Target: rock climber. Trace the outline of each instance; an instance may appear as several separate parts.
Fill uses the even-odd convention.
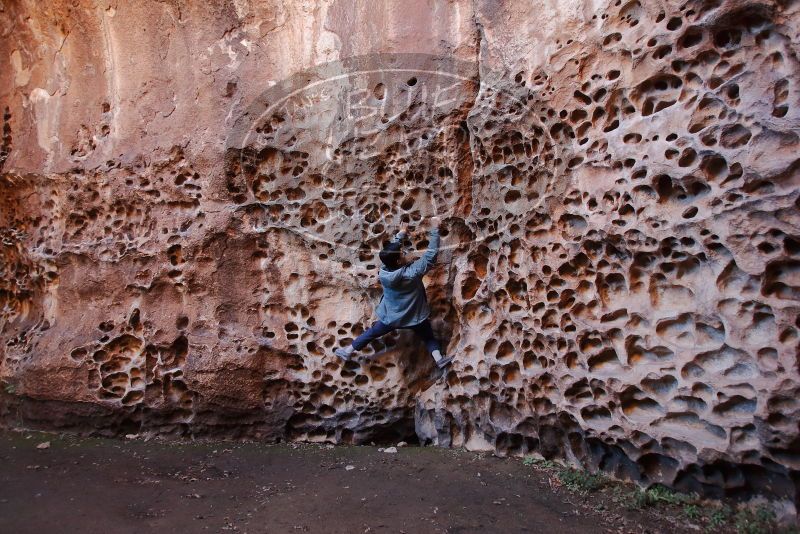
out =
[[[430,311],[422,278],[434,265],[439,247],[439,228],[441,221],[437,216],[430,220],[429,242],[427,251],[418,259],[412,262],[407,262],[401,250],[401,244],[408,232],[408,224],[403,224],[397,234],[385,244],[379,255],[382,266],[379,272],[379,279],[383,288],[383,295],[376,311],[377,321],[345,348],[337,348],[334,353],[344,361],[349,361],[355,351],[360,350],[372,341],[381,337],[397,329],[407,328],[412,330],[425,344],[440,369],[446,367],[454,358],[442,356],[439,341],[435,338],[429,318]]]

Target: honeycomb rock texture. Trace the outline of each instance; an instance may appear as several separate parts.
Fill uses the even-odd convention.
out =
[[[797,504],[800,485],[800,81],[798,63],[800,4],[787,0],[497,2],[486,0],[359,2],[355,0],[191,2],[28,1],[0,4],[0,106],[4,131],[0,151],[0,419],[5,426],[82,432],[362,443],[417,438],[421,443],[558,458],[635,481],[736,498],[765,493]],[[426,280],[435,330],[456,360],[438,379],[429,356],[409,331],[398,331],[363,350],[361,359],[343,365],[332,355],[369,325],[379,296],[377,251],[402,219],[412,223],[411,247],[424,250],[427,218],[443,216],[443,252]],[[276,92],[333,79],[325,98],[293,96],[274,108]],[[428,90],[439,72],[451,73],[446,99],[432,103]],[[345,107],[350,115],[371,108],[347,127],[340,126]],[[360,69],[360,77],[335,76]]]

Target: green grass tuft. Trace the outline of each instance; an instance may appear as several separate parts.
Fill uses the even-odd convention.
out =
[[[688,514],[699,514],[699,509],[695,503],[698,497],[694,494],[686,494],[675,491],[660,485],[655,485],[645,490],[636,488],[631,491],[627,491],[621,487],[617,487],[613,498],[614,502],[622,505],[629,509],[639,509],[662,505],[682,505],[695,507],[688,509]]]
[[[523,465],[528,466],[534,466],[545,469],[552,469],[559,466],[558,464],[552,461],[541,458],[527,457],[522,460]]]
[[[731,507],[724,505],[710,512],[708,519],[707,531],[714,531],[719,529],[723,526],[728,523],[733,514]]]
[[[603,475],[597,474],[592,474],[586,471],[568,468],[558,471],[558,478],[569,491],[586,494],[596,491],[603,487],[607,483],[607,479]]]
[[[700,505],[694,504],[686,504],[683,509],[683,512],[687,519],[694,521],[696,521],[702,517],[702,511],[699,506]]]
[[[689,504],[697,500],[697,495],[691,494],[686,494],[675,491],[661,485],[654,485],[643,492],[645,504],[651,506],[661,504],[674,505]]]
[[[754,508],[743,508],[738,511],[733,519],[735,529],[738,534],[767,534],[775,530],[775,514],[770,508],[764,505],[761,505]]]

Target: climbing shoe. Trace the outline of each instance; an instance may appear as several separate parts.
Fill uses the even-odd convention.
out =
[[[453,356],[448,356],[450,357],[444,357],[439,360],[439,361],[435,363],[437,364],[438,368],[442,369],[444,368],[452,362],[454,358]]]

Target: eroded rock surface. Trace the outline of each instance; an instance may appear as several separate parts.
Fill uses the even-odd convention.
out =
[[[684,489],[744,496],[759,492],[796,500],[800,470],[798,344],[800,297],[800,209],[798,143],[798,8],[793,2],[633,2],[566,2],[547,7],[519,2],[392,3],[379,10],[353,1],[310,3],[237,2],[198,7],[159,3],[52,5],[16,3],[2,7],[0,105],[3,109],[0,311],[2,415],[5,425],[116,433],[146,433],[356,442],[417,437],[424,443],[560,457],[646,483],[660,482]],[[424,248],[425,221],[436,212],[446,219],[440,264],[427,279],[437,329],[457,361],[438,382],[423,348],[408,332],[390,336],[364,352],[366,360],[341,366],[331,351],[360,333],[377,299],[377,249],[402,219],[412,221],[414,247]]]

